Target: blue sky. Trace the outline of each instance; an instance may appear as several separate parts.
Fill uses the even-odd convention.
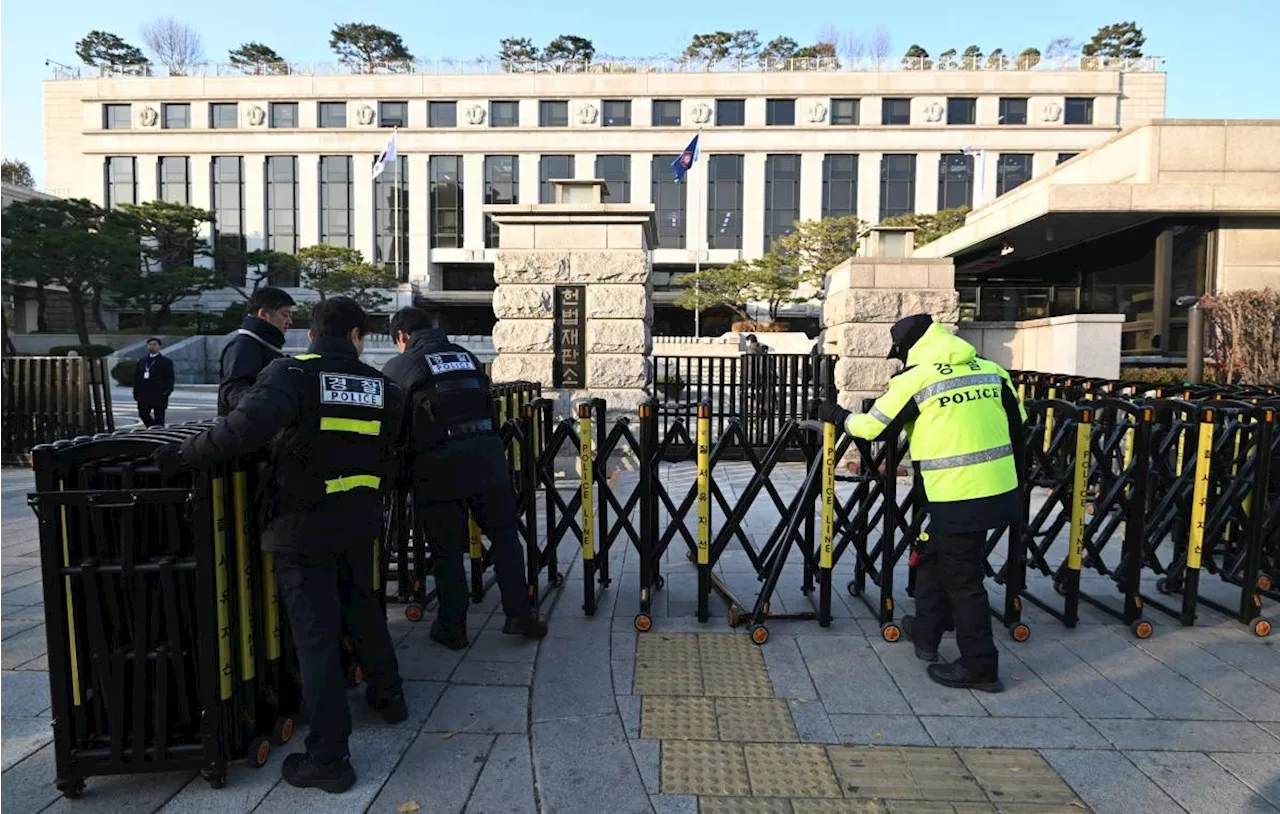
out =
[[[1064,35],[1086,40],[1100,25],[1124,19],[1137,20],[1147,36],[1146,52],[1168,58],[1168,116],[1183,118],[1280,118],[1280,59],[1275,58],[1276,34],[1280,29],[1280,0],[1073,0],[1060,4],[1031,0],[910,0],[898,3],[841,3],[830,0],[707,0],[652,0],[629,4],[602,4],[609,14],[596,16],[586,0],[474,0],[470,2],[428,3],[393,0],[360,4],[315,0],[302,4],[238,0],[178,5],[140,0],[60,0],[54,8],[39,2],[4,2],[0,27],[0,145],[4,157],[27,160],[39,182],[44,173],[40,83],[50,75],[45,59],[76,65],[74,43],[91,29],[109,30],[140,46],[140,26],[159,16],[176,16],[200,30],[208,60],[226,62],[226,51],[249,39],[263,41],[292,61],[333,62],[326,43],[334,22],[375,22],[401,34],[409,50],[420,58],[471,58],[495,53],[500,37],[527,36],[542,44],[560,34],[578,34],[592,40],[600,53],[641,56],[679,53],[694,32],[756,28],[764,41],[781,34],[806,44],[827,24],[844,31],[869,31],[880,23],[891,33],[895,55],[917,42],[933,54],[974,43],[989,51],[997,46],[1014,53]]]

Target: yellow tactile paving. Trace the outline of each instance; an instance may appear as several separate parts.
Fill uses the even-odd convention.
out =
[[[767,797],[837,797],[842,796],[824,748],[817,745],[749,743],[743,746],[754,796]]]
[[[992,801],[1006,808],[1008,804],[1032,804],[1056,806],[1079,806],[1080,802],[1077,796],[1040,754],[1032,750],[1000,749],[958,749],[957,754]]]
[[[795,742],[799,740],[791,714],[786,700],[773,698],[715,698],[716,719],[719,725],[719,739],[723,741],[756,742]]]
[[[935,748],[837,746],[829,748],[831,762],[845,797],[948,802],[987,802],[987,798],[968,770],[952,750]]]
[[[714,700],[710,698],[649,696],[642,699],[641,738],[671,740],[700,740],[715,741],[718,737],[717,719]]]
[[[743,798],[721,797],[706,797],[699,800],[699,814],[793,814],[793,808],[790,800],[775,798]]]
[[[661,789],[664,794],[746,797],[751,796],[751,787],[741,746],[736,744],[700,741],[664,741],[661,750]]]
[[[793,814],[886,814],[887,810],[883,802],[876,800],[827,799],[791,799]]]

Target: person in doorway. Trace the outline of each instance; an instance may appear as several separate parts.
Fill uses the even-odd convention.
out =
[[[273,455],[263,509],[262,550],[273,552],[281,595],[297,647],[305,706],[311,714],[305,752],[287,756],[281,774],[289,784],[341,794],[357,781],[347,752],[352,723],[346,697],[347,684],[340,668],[340,638],[344,625],[354,642],[367,679],[366,701],[390,725],[407,720],[408,709],[384,610],[374,586],[375,548],[383,523],[383,484],[395,473],[388,471],[403,433],[404,403],[400,388],[360,360],[369,317],[350,297],[331,297],[314,306],[308,353],[271,362],[230,413],[205,432],[156,452],[155,463],[166,479],[184,467],[203,468],[271,445]]]
[[[153,337],[147,341],[148,354],[139,361],[135,370],[133,393],[138,409],[139,416],[145,427],[164,426],[169,399],[175,387],[175,369],[172,361],[161,353],[161,340]]]
[[[921,533],[916,586],[916,615],[903,618],[903,629],[920,659],[931,662],[927,673],[944,686],[1001,692],[997,652],[992,635],[989,601],[984,585],[987,531],[1017,524],[1024,510],[1016,455],[1026,414],[1007,372],[991,361],[978,357],[975,348],[924,313],[899,320],[891,329],[892,347],[888,357],[905,363],[868,413],[855,415],[837,405],[823,403],[818,416],[855,437],[874,441],[906,432],[913,464],[922,480],[929,517],[929,531]],[[939,663],[938,646],[944,632],[954,626],[961,655],[957,663]]]
[[[492,545],[492,558],[506,618],[503,632],[541,639],[548,627],[531,604],[525,577],[524,553],[519,540],[518,511],[505,449],[494,422],[490,383],[479,360],[466,349],[449,341],[441,315],[432,315],[419,308],[407,307],[394,314],[389,328],[401,353],[387,362],[382,372],[406,393],[409,432],[406,469],[413,481],[417,527],[426,537],[432,549],[439,611],[429,633],[433,640],[455,651],[466,647],[467,584],[463,561],[468,539],[469,512]]]
[[[245,317],[222,353],[218,397],[218,416],[228,415],[238,403],[240,398],[253,386],[260,372],[272,362],[282,356],[286,330],[291,327],[295,302],[289,294],[281,289],[269,286],[255,290],[247,303]]]

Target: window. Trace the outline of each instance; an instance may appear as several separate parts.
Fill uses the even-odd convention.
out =
[[[490,127],[519,127],[519,106],[517,101],[490,101]]]
[[[766,126],[793,126],[795,122],[795,99],[767,99],[766,104]]]
[[[960,153],[942,155],[939,164],[938,210],[942,210],[960,207],[971,207],[973,199],[974,173],[974,156]]]
[[[604,100],[602,104],[602,123],[604,127],[626,127],[631,126],[631,100]]]
[[[679,100],[653,100],[652,107],[652,125],[656,127],[677,127],[681,125],[681,104]]]
[[[347,106],[345,102],[319,102],[317,110],[317,122],[319,128],[346,128]]]
[[[568,101],[539,101],[539,127],[568,127]]]
[[[269,127],[274,128],[298,128],[298,104],[293,102],[272,102],[270,106],[270,120]]]
[[[709,249],[742,249],[743,170],[744,160],[742,155],[712,155],[708,161],[707,245]]]
[[[539,203],[555,203],[555,189],[551,179],[572,179],[574,172],[574,157],[570,155],[545,155],[540,158],[539,168],[540,184]]]
[[[1064,107],[1064,125],[1093,125],[1093,113],[1094,99],[1089,97],[1066,97]]]
[[[1000,154],[998,159],[997,172],[997,196],[1012,190],[1031,179],[1032,169],[1032,154]]]
[[[882,157],[881,172],[880,221],[898,215],[910,214],[914,212],[915,188],[916,154],[886,154]]]
[[[233,129],[238,127],[238,103],[211,103],[209,108],[210,118],[209,126],[213,129]]]
[[[453,101],[434,101],[429,103],[428,110],[428,126],[434,128],[451,128],[457,126],[457,104]]]
[[[907,98],[883,98],[882,103],[882,125],[909,125],[911,121],[911,100]]]
[[[320,243],[351,248],[353,240],[352,218],[353,200],[353,173],[351,156],[322,156],[320,160]]]
[[[631,165],[629,155],[598,155],[596,159],[595,177],[606,182],[602,198],[605,204],[625,204],[631,202],[630,191]]]
[[[1057,155],[1056,164],[1061,164],[1065,162],[1078,155],[1080,153],[1070,152],[1064,153],[1058,153]]]
[[[244,285],[246,281],[245,251],[246,243],[243,226],[243,158],[239,156],[214,156],[211,165],[211,176],[212,208],[214,215],[213,231],[214,237],[213,246],[215,267],[230,284]]]
[[[493,291],[497,288],[492,265],[467,264],[463,265],[441,265],[442,290],[449,291]],[[456,333],[468,334],[473,332],[456,331]],[[450,309],[456,316],[458,310]],[[494,320],[490,319],[490,330]]]
[[[485,204],[517,204],[519,196],[519,161],[516,155],[493,155],[485,157],[484,171],[485,175]],[[499,240],[499,227],[486,215],[485,224],[485,244],[487,248],[497,248]]]
[[[653,155],[651,163],[651,200],[655,208],[657,244],[654,248],[685,248],[685,230],[687,206],[686,185],[675,182],[671,166],[678,156],[674,154]]]
[[[764,252],[770,251],[774,240],[794,231],[795,222],[799,219],[800,181],[800,168],[801,160],[799,154],[766,155],[765,178],[765,215]]]
[[[976,123],[976,98],[947,98],[947,125],[972,125]]]
[[[103,128],[108,130],[123,129],[131,129],[131,104],[104,104],[103,109]]]
[[[381,101],[379,105],[379,127],[389,128],[408,127],[408,103],[401,101]]]
[[[137,204],[136,175],[136,158],[131,156],[107,157],[105,164],[105,182],[104,197],[106,208],[112,209],[122,204]]]
[[[822,218],[835,218],[857,215],[858,154],[829,154],[824,156],[823,169],[823,195]]]
[[[266,187],[266,228],[267,246],[269,250],[290,254],[295,254],[298,248],[298,160],[296,156],[267,156],[265,169]],[[273,276],[269,283],[275,285],[296,286],[299,282],[296,274],[286,279]]]
[[[999,98],[999,125],[1027,125],[1028,98]]]
[[[191,125],[190,112],[190,103],[170,103],[162,105],[162,129],[189,129]]]
[[[716,99],[715,120],[715,126],[745,126],[745,99],[740,99]]]
[[[380,263],[402,283],[408,280],[409,207],[410,199],[408,193],[407,156],[397,155],[397,165],[386,169],[374,180],[374,263]]]
[[[165,156],[159,158],[157,164],[157,196],[159,200],[174,203],[189,205],[190,199],[189,158],[184,156]]]
[[[463,162],[461,155],[434,155],[429,158],[431,248],[462,248],[464,235]]]
[[[831,125],[858,125],[860,121],[860,100],[856,98],[833,98],[831,101],[830,120]]]

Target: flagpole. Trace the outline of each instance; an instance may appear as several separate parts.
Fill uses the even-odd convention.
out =
[[[695,225],[705,218],[700,206],[701,196],[701,184],[695,184],[695,208],[693,221]],[[695,275],[700,274],[702,245],[705,237],[700,241],[697,237],[695,228],[693,237],[697,240],[695,251]],[[700,338],[700,307],[697,307],[694,314],[695,322],[695,338]],[[701,149],[700,138],[701,128],[699,128],[696,137],[699,138],[698,148],[695,152],[695,160]],[[695,292],[700,293],[700,285],[695,277]],[[692,165],[696,166],[696,159]],[[700,298],[698,302],[700,306]]]
[[[392,139],[395,144],[395,155],[393,167],[393,249],[395,258],[396,282],[401,282],[400,271],[402,258],[401,245],[399,241],[399,212],[401,192],[400,187],[400,175],[399,171],[400,161],[398,142],[398,128],[394,128]]]

